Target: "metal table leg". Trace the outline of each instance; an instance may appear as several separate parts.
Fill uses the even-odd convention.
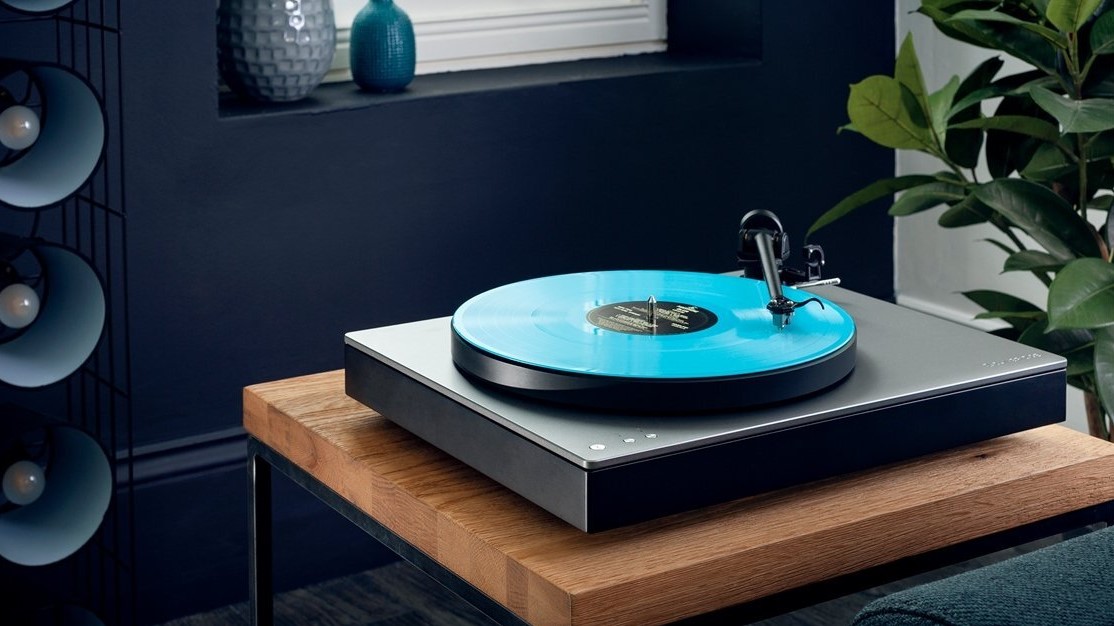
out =
[[[273,471],[287,477],[386,547],[498,624],[505,626],[529,626],[521,618],[407,542],[292,462],[253,437],[248,437],[249,474],[251,478],[252,515],[251,536],[249,544],[251,588],[250,603],[253,625],[273,625],[271,476]]]
[[[250,502],[249,555],[249,607],[252,626],[271,626],[274,621],[273,596],[272,486],[271,475],[272,469],[268,462],[258,454],[254,438],[249,438],[248,455],[248,470]]]

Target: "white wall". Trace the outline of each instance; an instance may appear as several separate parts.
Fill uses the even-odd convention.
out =
[[[936,224],[940,209],[895,220],[895,290],[898,303],[956,321],[985,328],[996,326],[971,319],[981,310],[959,293],[975,289],[993,289],[1007,292],[1043,306],[1048,295],[1043,285],[1030,275],[1021,273],[1000,274],[1005,253],[982,240],[989,237],[1003,239],[999,231],[987,225],[944,230]],[[938,33],[929,18],[911,12],[920,5],[919,0],[897,0],[896,49],[908,33],[912,32],[928,90],[936,91],[954,75],[962,77],[993,53],[949,39]],[[939,171],[943,166],[920,154],[902,151],[897,154],[896,169],[898,174]],[[1068,425],[1085,432],[1086,426],[1081,393],[1070,387],[1067,396]],[[1024,69],[1024,65],[1005,57],[1006,65],[1000,74],[1011,74]],[[985,181],[987,176],[984,170],[979,177]]]

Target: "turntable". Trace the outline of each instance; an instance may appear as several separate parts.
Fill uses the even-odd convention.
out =
[[[782,267],[788,242],[773,214],[748,215],[739,234],[743,275],[664,271],[608,271],[552,276],[499,287],[470,299],[449,317],[352,332],[345,336],[346,393],[398,424],[582,530],[594,532],[1029,429],[1064,420],[1065,359],[829,284],[816,273],[823,252],[806,249],[810,271],[800,276]]]

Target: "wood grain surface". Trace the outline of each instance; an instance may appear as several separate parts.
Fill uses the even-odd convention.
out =
[[[1114,499],[1114,445],[1059,426],[1049,426],[889,466],[757,496],[597,534],[585,534],[422,441],[345,395],[342,370],[249,386],[244,391],[244,424],[247,431],[440,563],[533,624],[649,625],[669,622],[969,540]]]

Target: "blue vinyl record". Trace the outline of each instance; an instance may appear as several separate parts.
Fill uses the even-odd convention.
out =
[[[452,329],[466,344],[495,358],[532,368],[578,375],[651,380],[686,380],[744,376],[799,367],[845,349],[855,338],[855,325],[849,314],[826,299],[797,309],[787,327],[776,329],[765,306],[771,300],[765,282],[736,276],[693,272],[632,270],[581,273],[546,277],[505,285],[477,295],[460,306],[452,318]],[[803,301],[816,296],[786,286],[783,294],[792,301]],[[655,299],[653,324],[649,323],[649,298]]]

